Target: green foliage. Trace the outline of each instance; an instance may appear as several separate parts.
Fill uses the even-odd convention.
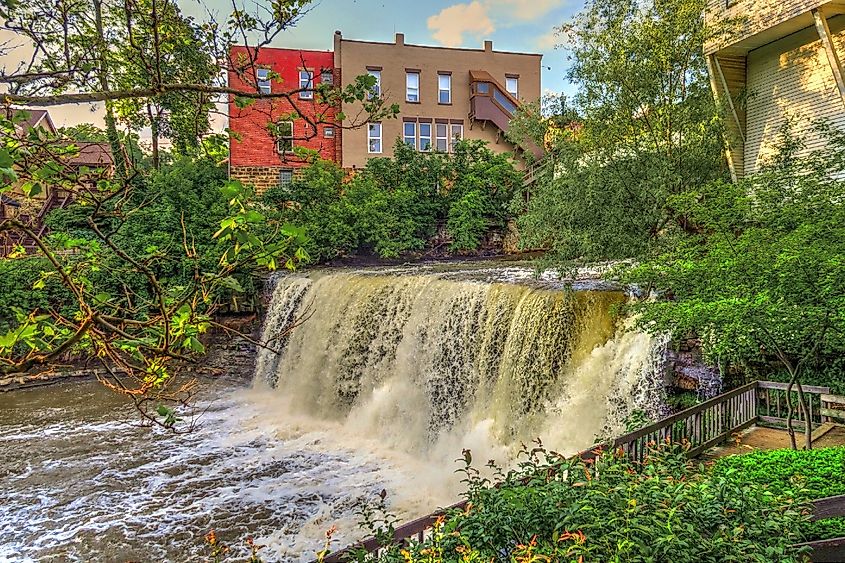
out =
[[[621,259],[643,256],[664,230],[677,220],[668,198],[701,183],[724,176],[722,130],[710,89],[701,45],[712,32],[703,25],[704,0],[672,0],[657,2],[594,0],[573,21],[559,28],[562,36],[571,47],[573,63],[567,77],[579,87],[573,101],[560,100],[551,117],[532,115],[546,122],[538,126],[520,125],[521,134],[538,140],[553,131],[548,159],[555,173],[546,174],[533,189],[527,205],[523,199],[514,201],[523,246],[549,248],[558,261]]]
[[[473,190],[464,194],[462,198],[454,202],[449,210],[448,216],[447,229],[452,239],[450,250],[471,250],[477,248],[488,227],[484,212],[488,206],[485,194],[478,191]]]
[[[751,453],[720,458],[713,466],[713,475],[727,477],[736,476],[741,478],[751,485],[764,487],[777,496],[785,495],[804,501],[813,500],[833,496],[845,495],[845,448],[837,447],[805,451],[789,450],[755,451]],[[802,522],[802,531],[808,540],[825,539],[845,536],[845,518],[833,518],[815,522]]]
[[[845,139],[839,133],[831,134],[827,149],[802,159],[795,156],[800,144],[786,136],[782,145],[783,152],[759,173],[736,184],[715,182],[677,196],[669,202],[685,220],[687,231],[674,233],[670,243],[650,259],[628,271],[625,280],[656,290],[670,298],[638,303],[634,308],[641,313],[641,326],[653,331],[668,331],[678,337],[699,335],[705,356],[713,362],[765,365],[775,361],[795,379],[810,369],[820,370],[845,352],[845,207],[841,200],[845,184],[840,178],[845,170]],[[841,382],[844,374],[828,374]]]
[[[471,466],[471,456],[466,455],[465,482],[468,488],[466,510],[455,510],[437,524],[433,537],[405,548],[395,547],[384,550],[377,561],[435,562],[448,561],[593,561],[644,562],[655,561],[692,562],[757,561],[801,561],[801,554],[790,545],[803,540],[797,530],[803,521],[802,508],[788,495],[775,494],[758,484],[747,485],[739,473],[714,474],[687,461],[684,450],[668,447],[651,451],[642,467],[612,453],[604,453],[593,462],[566,460],[539,447],[525,452],[516,469],[500,475],[495,486]],[[385,523],[377,522],[375,528],[384,532]]]
[[[452,154],[418,152],[398,141],[392,158],[375,158],[345,182],[343,171],[332,162],[317,160],[304,170],[302,177],[288,186],[269,189],[263,196],[264,204],[276,210],[278,220],[303,227],[311,239],[306,248],[315,260],[329,260],[339,256],[371,252],[383,258],[394,258],[410,252],[419,252],[425,249],[441,224],[445,223],[452,242],[451,250],[478,250],[490,229],[503,229],[507,220],[507,205],[521,182],[521,176],[507,156],[494,154],[480,141],[465,141],[457,144]]]

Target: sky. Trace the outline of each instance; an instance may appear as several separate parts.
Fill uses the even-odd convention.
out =
[[[544,92],[572,93],[573,88],[565,78],[567,64],[566,52],[554,47],[560,40],[554,35],[554,28],[565,22],[583,7],[583,0],[314,0],[308,12],[293,29],[287,30],[277,37],[272,46],[308,49],[331,49],[335,30],[341,30],[345,38],[392,42],[396,33],[405,33],[405,43],[459,47],[481,48],[484,40],[492,40],[496,50],[543,53],[542,86]],[[219,21],[224,21],[231,10],[231,0],[178,0],[184,12],[202,19],[209,10]],[[100,111],[80,108],[56,108],[50,110],[58,126],[87,122],[101,123]],[[246,0],[245,5],[269,4],[269,0]]]

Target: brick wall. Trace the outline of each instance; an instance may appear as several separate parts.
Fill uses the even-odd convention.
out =
[[[293,167],[287,166],[232,166],[230,169],[230,178],[233,180],[238,180],[247,185],[253,186],[258,194],[262,194],[269,189],[279,185],[280,176],[280,172],[285,169],[290,169]],[[294,179],[301,177],[302,172],[301,168],[293,168],[293,174]]]
[[[259,175],[251,183],[265,185],[272,169],[304,167],[308,164],[292,154],[281,154],[277,152],[275,140],[268,129],[268,123],[280,121],[294,121],[294,145],[318,151],[323,159],[336,160],[336,142],[338,130],[335,120],[335,108],[312,99],[302,99],[295,94],[292,101],[283,97],[257,100],[246,107],[240,109],[231,96],[229,102],[229,126],[232,132],[230,140],[230,163],[233,179],[238,169],[238,179],[250,180],[240,176],[248,170]],[[261,48],[256,57],[242,47],[234,47],[230,54],[234,65],[244,66],[244,62],[255,58],[254,68],[267,68],[279,75],[272,80],[271,89],[273,93],[299,90],[299,70],[306,69],[314,72],[314,85],[320,84],[322,70],[331,70],[335,74],[333,53],[329,51],[310,51],[294,49]],[[253,67],[245,66],[242,77],[234,72],[229,72],[229,85],[234,88],[256,92]],[[325,133],[330,126],[335,130],[335,137],[327,137]],[[274,186],[278,179],[277,171],[273,178]],[[318,122],[315,129],[309,122]]]

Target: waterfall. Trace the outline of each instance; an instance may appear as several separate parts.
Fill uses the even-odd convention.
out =
[[[344,430],[402,451],[451,461],[463,447],[472,447],[487,458],[507,460],[520,445],[540,436],[549,448],[571,454],[594,444],[596,437],[624,433],[624,419],[638,409],[656,419],[662,400],[665,340],[619,327],[610,309],[626,300],[624,293],[608,291],[569,291],[517,284],[484,282],[437,275],[388,275],[375,271],[346,273],[324,272],[307,277],[289,274],[278,281],[265,323],[263,339],[273,343],[258,354],[256,385],[270,387],[288,412],[342,425]],[[299,324],[289,335],[278,338],[285,327],[299,319]]]

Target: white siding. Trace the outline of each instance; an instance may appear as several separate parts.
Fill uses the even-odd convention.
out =
[[[705,53],[712,53],[774,27],[800,15],[805,14],[814,8],[832,3],[828,0],[729,0],[707,0],[705,10],[705,20],[708,25],[716,29],[725,22],[730,22],[728,28],[708,42],[705,47]]]
[[[823,46],[814,28],[809,28],[750,52],[747,59],[747,122],[744,171],[746,175],[755,172],[764,160],[772,155],[782,126],[788,121],[792,121],[794,133],[805,138],[807,143],[804,153],[824,147],[824,140],[813,128],[822,120],[840,129],[845,129],[845,109],[836,84]],[[841,58],[845,45],[845,33],[842,22],[831,22],[834,43]]]

